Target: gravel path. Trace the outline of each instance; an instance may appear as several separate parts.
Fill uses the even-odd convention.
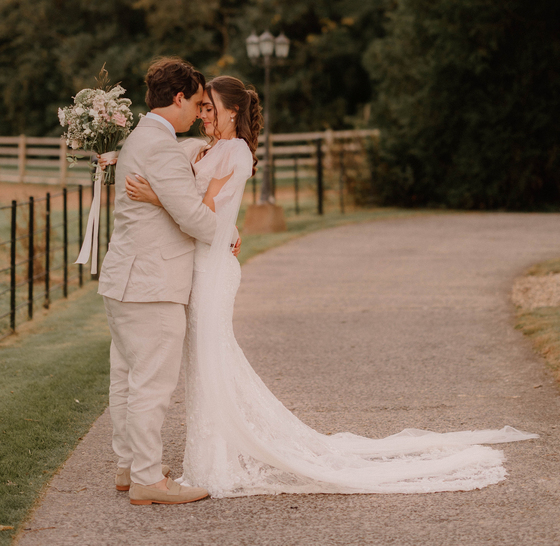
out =
[[[110,448],[110,422],[104,413],[57,476],[18,544],[22,545],[288,545],[560,545],[560,443],[558,387],[521,333],[513,328],[513,307],[509,296],[514,279],[531,264],[560,255],[560,214],[453,214],[352,225],[313,234],[261,255],[243,267],[243,279],[236,306],[235,327],[238,339],[258,373],[278,397],[302,420],[324,433],[346,431],[379,438],[410,427],[444,431],[501,427],[507,424],[542,435],[539,440],[504,445],[508,480],[480,491],[421,495],[282,495],[206,501],[180,506],[131,507],[126,494],[116,492],[113,487],[114,457]],[[166,449],[164,460],[179,476],[184,432],[182,390],[178,389],[165,425]]]

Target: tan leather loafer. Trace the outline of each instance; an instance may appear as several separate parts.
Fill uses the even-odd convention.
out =
[[[162,490],[151,487],[145,486],[132,482],[129,493],[130,497],[130,503],[134,505],[151,505],[152,503],[165,504],[182,504],[197,501],[207,497],[209,492],[202,488],[181,486],[169,477],[166,484],[169,490]]]
[[[115,482],[117,491],[129,491],[131,483],[130,468],[118,468],[116,473]],[[162,473],[165,477],[169,476],[171,469],[166,465],[162,465]]]

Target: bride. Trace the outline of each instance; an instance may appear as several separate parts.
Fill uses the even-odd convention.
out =
[[[187,139],[182,145],[195,170],[197,188],[205,204],[217,213],[218,228],[212,245],[196,242],[194,276],[189,306],[186,346],[186,381],[187,433],[183,476],[178,480],[180,484],[204,487],[215,497],[286,493],[419,493],[478,489],[503,480],[506,474],[501,451],[479,445],[530,439],[538,437],[509,427],[503,429],[441,433],[409,429],[383,439],[370,439],[346,432],[329,436],[318,433],[296,418],[271,392],[253,370],[235,339],[232,323],[234,301],[241,277],[239,263],[229,249],[246,181],[255,173],[257,140],[262,124],[258,95],[235,78],[222,76],[207,83],[200,115],[211,144],[195,139]],[[161,206],[147,180],[127,177],[127,189],[139,200]]]

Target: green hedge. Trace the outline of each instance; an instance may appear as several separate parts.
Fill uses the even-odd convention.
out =
[[[560,60],[560,3],[544,0],[511,0],[506,3],[480,0],[400,0],[389,14],[385,38],[373,41],[363,58],[377,90],[374,122],[383,129],[378,159],[373,162],[372,191],[380,204],[415,206],[441,206],[471,209],[557,209],[560,205]]]

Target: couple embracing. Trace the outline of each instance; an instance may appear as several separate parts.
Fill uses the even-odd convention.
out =
[[[116,174],[114,231],[99,279],[99,293],[103,295],[112,338],[110,408],[113,425],[113,447],[118,457],[117,490],[129,490],[131,504],[180,504],[205,498],[284,493],[418,493],[477,489],[501,481],[505,476],[502,452],[478,444],[514,441],[537,437],[512,429],[439,433],[410,429],[383,439],[370,439],[347,433],[324,436],[302,423],[278,401],[255,373],[235,340],[232,323],[234,301],[241,277],[237,258],[240,242],[235,225],[246,181],[255,173],[257,140],[262,124],[258,95],[234,77],[222,76],[206,82],[203,75],[181,59],[165,58],[152,63],[146,76],[148,113],[127,139],[119,156]],[[172,481],[169,467],[162,465],[161,427],[183,364],[186,372],[186,443],[182,477]],[[187,131],[198,117],[202,117],[207,140],[188,139],[178,144],[175,133]]]

